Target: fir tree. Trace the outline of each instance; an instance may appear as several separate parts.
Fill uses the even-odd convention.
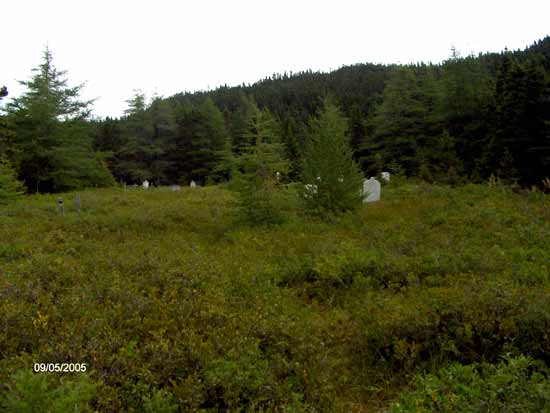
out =
[[[306,145],[302,178],[304,184],[309,185],[303,194],[308,210],[313,213],[342,212],[356,208],[361,204],[361,190],[363,178],[357,164],[353,159],[353,153],[350,145],[348,133],[348,123],[341,113],[337,106],[328,99],[325,99],[323,107],[318,116],[310,121],[310,134]]]
[[[245,142],[252,142],[241,148],[242,154],[236,159],[235,178],[235,187],[237,191],[241,217],[247,222],[255,225],[262,224],[271,224],[281,222],[282,218],[281,204],[282,200],[282,190],[280,182],[289,171],[289,163],[285,156],[285,149],[276,133],[277,128],[273,116],[266,110],[260,111],[256,105],[252,105],[248,116]]]
[[[82,86],[68,87],[65,77],[66,72],[59,71],[53,66],[51,53],[47,48],[44,52],[43,63],[33,70],[34,74],[30,81],[20,81],[27,88],[27,92],[7,105],[8,118],[13,122],[16,135],[14,141],[19,176],[25,181],[27,187],[42,191],[57,191],[93,185],[111,185],[113,180],[103,161],[103,157],[92,150],[92,132],[87,121],[90,114],[92,101],[82,101],[78,99]]]

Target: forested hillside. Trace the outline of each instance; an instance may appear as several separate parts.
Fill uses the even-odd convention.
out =
[[[274,75],[252,85],[219,88],[214,91],[178,94],[167,99],[155,99],[146,106],[144,96],[139,94],[132,99],[126,118],[98,121],[95,142],[96,150],[111,152],[110,167],[117,178],[132,182],[147,178],[159,183],[216,180],[221,177],[213,171],[229,145],[236,154],[245,143],[247,122],[254,105],[270,110],[278,124],[278,131],[293,165],[290,174],[298,172],[308,133],[308,121],[318,110],[324,96],[331,95],[347,116],[352,147],[366,175],[388,170],[433,181],[455,183],[466,180],[479,181],[494,175],[510,183],[515,182],[525,185],[538,184],[547,175],[550,162],[550,40],[548,36],[523,51],[495,53],[463,57],[455,50],[447,61],[439,65],[421,64],[408,66],[364,64],[343,67],[330,73],[308,72]]]
[[[330,96],[346,115],[350,142],[356,158],[366,175],[373,175],[383,170],[443,183],[477,182],[493,176],[507,183],[518,183],[524,186],[539,185],[547,175],[550,162],[550,36],[522,51],[494,53],[463,57],[454,48],[450,58],[441,64],[392,65],[360,64],[344,67],[329,73],[311,72],[277,74],[253,84],[192,93],[180,93],[168,98],[153,97],[150,101],[140,91],[128,100],[128,108],[123,117],[90,120],[91,103],[78,100],[81,86],[68,87],[64,72],[54,69],[50,50],[46,50],[43,61],[30,81],[20,82],[29,89],[25,95],[9,102],[0,123],[0,151],[30,191],[49,192],[88,186],[109,185],[113,182],[105,166],[117,180],[133,184],[148,179],[156,184],[185,183],[194,180],[202,184],[226,180],[230,174],[229,160],[238,155],[250,144],[252,118],[259,108],[273,117],[275,135],[284,145],[286,154],[291,163],[288,179],[296,179],[300,173],[311,117],[317,113],[324,98]]]

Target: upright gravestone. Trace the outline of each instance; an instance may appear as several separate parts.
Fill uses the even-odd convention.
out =
[[[58,205],[59,211],[62,216],[64,216],[64,203],[62,198],[60,196],[58,199]]]
[[[148,180],[145,180],[142,185],[144,186],[142,187],[146,190],[148,189],[150,184]]]
[[[380,182],[374,178],[371,177],[369,180],[364,180],[363,189],[363,193],[366,198],[364,198],[364,202],[370,203],[371,202],[375,202],[380,200],[381,188]]]
[[[191,180],[190,185],[191,188],[195,188],[196,186],[196,184],[194,180]]]
[[[381,177],[384,181],[389,182],[390,180],[390,173],[388,172],[381,172]]]

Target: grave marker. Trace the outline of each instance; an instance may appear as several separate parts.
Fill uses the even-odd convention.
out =
[[[362,201],[368,203],[375,202],[380,200],[381,190],[381,186],[379,181],[372,177],[369,180],[365,179],[363,186],[363,194],[367,197]]]
[[[60,197],[59,197],[57,202],[58,202],[59,211],[62,216],[64,216],[64,203],[62,198]]]

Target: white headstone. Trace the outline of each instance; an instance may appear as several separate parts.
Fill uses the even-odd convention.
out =
[[[279,181],[280,181],[280,176],[281,176],[280,172],[277,171],[276,174],[276,180]]]
[[[363,193],[366,197],[363,202],[375,202],[380,200],[381,188],[380,182],[374,178],[371,177],[369,180],[364,180],[363,189]]]
[[[181,190],[181,186],[179,185],[173,185],[171,186],[172,192],[176,192]]]
[[[390,173],[388,172],[381,172],[381,178],[387,182],[391,181],[390,180]]]
[[[142,185],[143,185],[144,190],[145,189],[148,189],[150,184],[149,185],[149,181],[147,180],[145,180]]]
[[[193,179],[190,183],[190,187],[193,188],[197,187],[196,186],[196,184],[194,180]]]

